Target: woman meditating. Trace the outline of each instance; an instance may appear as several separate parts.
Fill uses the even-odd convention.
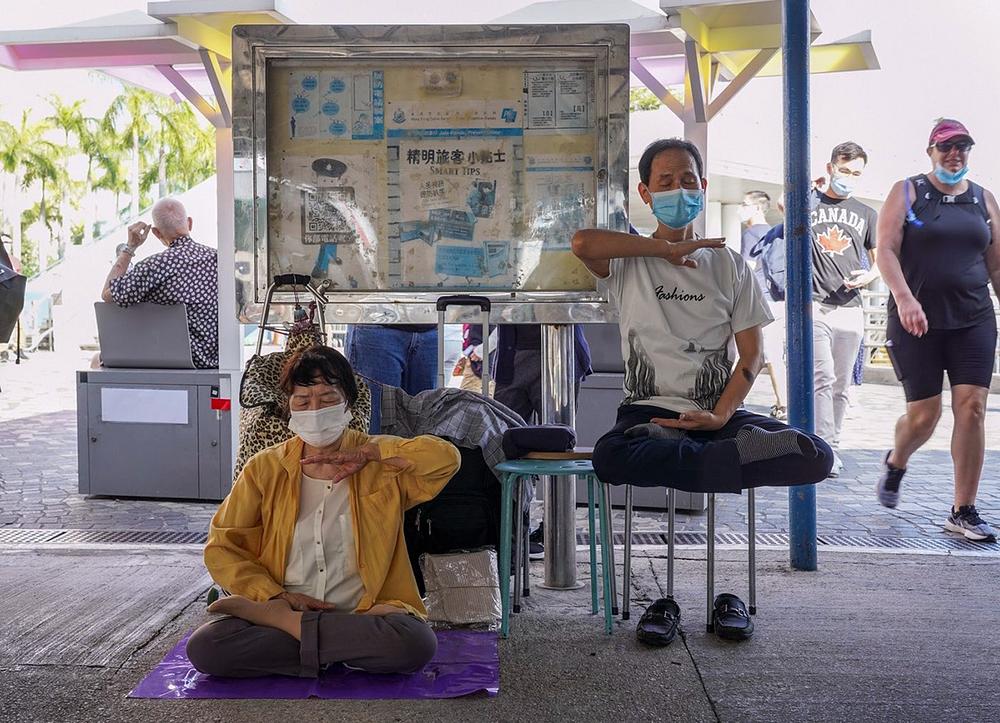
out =
[[[426,612],[419,595],[405,548],[402,521],[406,509],[435,497],[459,467],[460,455],[454,446],[438,437],[422,436],[412,439],[366,435],[346,428],[359,391],[350,364],[336,349],[314,345],[288,360],[279,384],[289,399],[289,428],[297,435],[252,457],[212,520],[204,556],[206,567],[215,581],[232,595],[214,602],[207,610],[228,616],[203,624],[191,637],[186,648],[190,661],[201,672],[218,676],[247,677],[275,674],[315,678],[323,666],[336,663],[376,673],[412,673],[422,668],[436,652],[436,637],[423,618]]]

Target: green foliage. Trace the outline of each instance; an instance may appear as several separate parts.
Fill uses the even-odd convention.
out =
[[[30,278],[38,274],[40,270],[38,260],[37,245],[25,238],[22,243],[22,249],[20,258],[21,264],[21,273]]]
[[[649,90],[645,88],[630,88],[629,109],[630,112],[653,110],[659,109],[662,105],[661,101]]]
[[[22,232],[22,264],[34,274],[39,268],[37,239],[28,239],[22,231],[41,221],[60,253],[68,243],[80,244],[85,241],[83,211],[92,207],[94,191],[105,190],[116,196],[117,215],[128,221],[134,188],[142,208],[161,196],[182,193],[215,173],[215,131],[185,103],[127,85],[100,118],[84,116],[84,99],[65,101],[55,94],[46,98],[51,114],[38,121],[25,110],[18,125],[0,120],[0,171],[13,175],[16,198],[6,198],[6,206],[0,209],[0,227],[10,229],[18,215]],[[86,157],[85,173],[68,174],[68,160],[76,155]],[[99,236],[100,222],[94,224],[94,237]],[[29,209],[24,206],[39,198]]]

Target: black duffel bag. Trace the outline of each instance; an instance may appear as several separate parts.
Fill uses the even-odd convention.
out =
[[[404,533],[410,560],[421,595],[425,592],[419,561],[421,553],[439,554],[490,547],[498,549],[500,534],[501,485],[486,463],[481,448],[458,447],[461,457],[461,466],[441,492],[434,498],[407,511],[404,520]]]

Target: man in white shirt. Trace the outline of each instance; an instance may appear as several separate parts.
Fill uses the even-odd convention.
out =
[[[594,229],[580,231],[573,237],[573,251],[596,277],[606,282],[619,314],[625,370],[625,397],[614,428],[599,440],[592,455],[595,472],[604,483],[670,487],[693,492],[738,492],[749,487],[800,485],[824,480],[833,462],[833,452],[821,438],[794,430],[773,418],[747,412],[741,406],[763,364],[761,327],[773,320],[751,271],[740,255],[726,248],[722,239],[695,239],[693,223],[702,210],[707,183],[700,154],[694,145],[681,139],[664,139],[646,149],[639,164],[639,192],[660,223],[651,237]],[[643,638],[643,620],[638,628],[641,641],[663,645],[672,639],[679,613],[676,603],[664,600],[658,610],[664,634]],[[730,352],[733,341],[738,356],[734,366]]]

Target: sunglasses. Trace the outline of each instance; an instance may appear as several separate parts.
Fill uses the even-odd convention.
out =
[[[935,148],[940,152],[946,154],[955,149],[963,153],[968,152],[974,144],[970,141],[965,140],[963,141],[944,141],[935,144]]]

